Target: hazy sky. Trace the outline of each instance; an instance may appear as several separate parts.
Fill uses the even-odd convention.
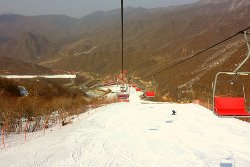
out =
[[[12,13],[27,15],[32,15],[55,14],[63,14],[68,15],[74,17],[80,17],[98,10],[109,10],[121,7],[120,6],[120,0],[0,0],[0,14],[11,12]],[[198,0],[124,0],[124,5],[127,6],[144,7],[149,8],[165,6],[169,6],[182,4],[191,3]]]

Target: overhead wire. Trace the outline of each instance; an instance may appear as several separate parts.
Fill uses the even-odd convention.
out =
[[[247,28],[242,30],[238,32],[223,40],[203,50],[189,57],[174,64],[154,74],[146,77],[144,79],[150,78],[151,77],[155,77],[155,76],[160,74],[171,69],[176,66],[189,60],[195,57],[196,57],[201,54],[221,44],[222,43],[223,43],[235,37],[240,34],[244,34],[244,32],[248,30],[249,28],[250,30],[250,27]]]

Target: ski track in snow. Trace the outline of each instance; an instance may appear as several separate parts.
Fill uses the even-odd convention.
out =
[[[186,104],[158,103],[141,101],[139,95],[141,94],[132,89],[129,103],[116,103],[101,107],[92,111],[90,115],[87,113],[80,115],[73,123],[62,128],[38,137],[16,145],[10,144],[8,148],[0,149],[0,166],[26,167],[37,166],[41,167],[45,166],[94,167],[166,167],[220,167],[220,162],[224,159],[231,159],[235,162],[235,166],[245,167],[249,167],[250,161],[250,124],[231,118],[227,119],[219,118],[213,115],[212,112],[196,104]],[[173,109],[177,111],[177,115],[171,116]],[[111,88],[115,90],[116,86]]]

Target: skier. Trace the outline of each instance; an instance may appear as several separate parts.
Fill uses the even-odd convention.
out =
[[[174,110],[172,110],[172,115],[176,115],[176,111]]]

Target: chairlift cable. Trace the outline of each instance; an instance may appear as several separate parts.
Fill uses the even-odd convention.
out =
[[[232,35],[229,37],[209,47],[195,54],[194,55],[187,58],[172,65],[152,75],[147,77],[145,77],[145,79],[151,77],[153,77],[162,73],[169,70],[170,69],[176,66],[189,60],[209,50],[221,44],[222,43],[223,43],[235,37],[240,34],[244,34],[245,31],[249,29],[250,29],[250,27],[249,27],[245,29],[240,31],[233,35]]]

